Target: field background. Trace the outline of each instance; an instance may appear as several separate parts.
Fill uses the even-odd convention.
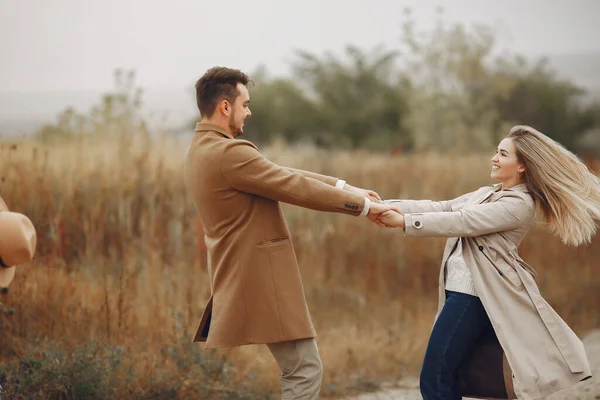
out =
[[[529,124],[576,153],[597,175],[600,170],[600,56],[596,1],[586,1],[579,4],[460,1],[445,10],[436,3],[382,0],[377,5],[307,1],[290,10],[287,2],[255,1],[218,16],[208,15],[203,1],[173,0],[167,5],[131,0],[89,3],[63,0],[60,7],[42,1],[33,9],[23,2],[8,2],[0,17],[0,48],[4,63],[0,79],[0,195],[11,209],[29,215],[38,230],[38,246],[35,261],[20,267],[8,293],[0,293],[0,382],[2,399],[277,399],[279,391],[278,368],[264,345],[209,352],[191,341],[210,291],[202,229],[183,183],[182,161],[198,118],[193,83],[215,64],[244,69],[255,83],[250,88],[252,117],[245,124],[244,138],[255,142],[273,162],[341,178],[353,185],[376,190],[383,198],[448,199],[490,184],[491,158],[497,145],[513,125]],[[283,206],[295,247],[325,369],[321,397],[334,398],[378,389],[382,385],[418,374],[437,305],[437,281],[444,242],[442,238],[406,238],[397,230],[377,228],[366,219]],[[538,221],[519,249],[523,258],[539,272],[538,283],[545,298],[580,336],[600,327],[600,236],[581,248],[566,247]]]
[[[190,342],[209,292],[201,228],[183,185],[181,162],[186,147],[177,142],[136,133],[127,138],[94,140],[84,138],[59,145],[28,140],[3,143],[0,148],[1,194],[11,209],[29,214],[38,230],[38,250],[34,263],[20,267],[8,294],[0,297],[6,311],[13,307],[15,313],[0,315],[2,338],[0,349],[0,383],[10,392],[18,382],[30,396],[54,394],[58,398],[262,398],[278,392],[278,369],[265,346],[249,346],[226,351],[202,351],[202,345]],[[404,238],[400,231],[380,229],[365,219],[284,206],[297,254],[325,368],[323,391],[325,397],[376,389],[380,383],[418,372],[437,303],[437,279],[444,240],[436,238]],[[397,155],[293,149],[276,143],[263,151],[275,162],[343,178],[353,185],[375,189],[384,198],[415,198],[448,199],[489,183],[490,154],[462,156],[425,154]],[[519,252],[540,274],[538,283],[545,298],[580,335],[600,325],[600,238],[587,247],[567,248],[538,224],[522,244]]]

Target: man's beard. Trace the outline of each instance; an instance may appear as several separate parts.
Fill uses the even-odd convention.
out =
[[[228,126],[232,135],[235,137],[239,136],[243,134],[243,130],[241,126],[236,126],[235,121],[235,112],[230,115]]]

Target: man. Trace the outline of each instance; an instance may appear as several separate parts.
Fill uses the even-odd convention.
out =
[[[266,159],[252,143],[236,138],[243,134],[244,120],[251,116],[247,75],[238,70],[215,66],[206,72],[196,83],[197,102],[202,121],[196,125],[195,135],[185,157],[184,170],[185,182],[205,231],[205,240],[208,250],[211,297],[205,309],[194,342],[206,342],[206,348],[229,347],[250,344],[267,344],[282,371],[281,382],[284,399],[317,399],[321,384],[322,366],[315,339],[316,334],[310,317],[294,250],[279,202],[283,202],[321,211],[367,217],[377,223],[378,216],[392,207],[370,200],[379,198],[374,192],[355,188],[335,178],[279,166]]]

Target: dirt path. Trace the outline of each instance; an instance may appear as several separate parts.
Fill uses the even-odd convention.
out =
[[[583,340],[591,366],[593,377],[570,388],[550,396],[545,399],[550,400],[600,400],[600,330],[595,330],[586,335]],[[422,400],[418,388],[418,379],[415,378],[401,380],[392,388],[379,392],[361,395],[357,397],[349,397],[344,400]]]

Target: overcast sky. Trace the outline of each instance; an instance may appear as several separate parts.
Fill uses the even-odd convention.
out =
[[[57,90],[106,90],[112,88],[112,71],[118,67],[136,70],[139,84],[147,88],[183,87],[191,84],[208,68],[214,65],[225,65],[251,71],[260,64],[266,65],[269,71],[277,75],[288,74],[288,63],[295,47],[320,54],[327,49],[338,53],[350,42],[366,49],[381,43],[390,48],[398,44],[402,11],[406,7],[413,8],[418,26],[431,27],[436,6],[445,4],[447,18],[452,21],[479,22],[501,25],[510,36],[504,34],[503,43],[512,49],[525,54],[566,53],[600,50],[600,0],[457,0],[447,1],[415,0],[304,0],[300,1],[276,0],[221,1],[182,0],[0,0],[0,92],[23,92]]]

